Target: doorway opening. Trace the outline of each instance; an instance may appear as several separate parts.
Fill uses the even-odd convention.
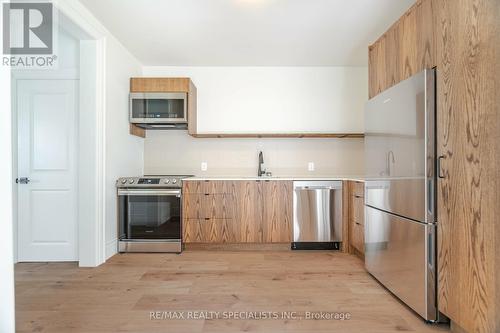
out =
[[[14,262],[76,261],[81,266],[97,266],[105,261],[104,246],[104,209],[103,205],[104,153],[104,53],[105,38],[94,32],[93,27],[76,24],[78,16],[71,7],[61,3],[58,7],[58,68],[53,70],[13,70],[11,78],[12,98],[13,175],[16,180],[13,184]]]

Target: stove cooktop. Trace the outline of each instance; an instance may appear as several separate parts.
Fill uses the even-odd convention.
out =
[[[120,188],[155,188],[159,187],[164,188],[182,188],[182,179],[192,177],[192,175],[146,175],[139,177],[123,177],[119,178],[116,182],[116,186]]]

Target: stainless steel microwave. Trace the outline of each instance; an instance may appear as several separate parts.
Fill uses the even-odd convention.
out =
[[[187,128],[187,93],[177,92],[175,93],[130,93],[129,114],[130,122],[144,128]]]

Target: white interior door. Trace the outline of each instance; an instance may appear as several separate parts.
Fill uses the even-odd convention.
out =
[[[17,85],[18,140],[18,177],[25,177],[30,180],[25,184],[18,182],[18,261],[78,261],[77,230],[77,146],[77,130],[78,80],[18,80]]]

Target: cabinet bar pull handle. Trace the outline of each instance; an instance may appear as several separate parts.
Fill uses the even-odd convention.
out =
[[[441,160],[445,158],[446,157],[442,155],[438,157],[437,161],[438,177],[439,178],[443,179],[445,178],[441,173]]]

